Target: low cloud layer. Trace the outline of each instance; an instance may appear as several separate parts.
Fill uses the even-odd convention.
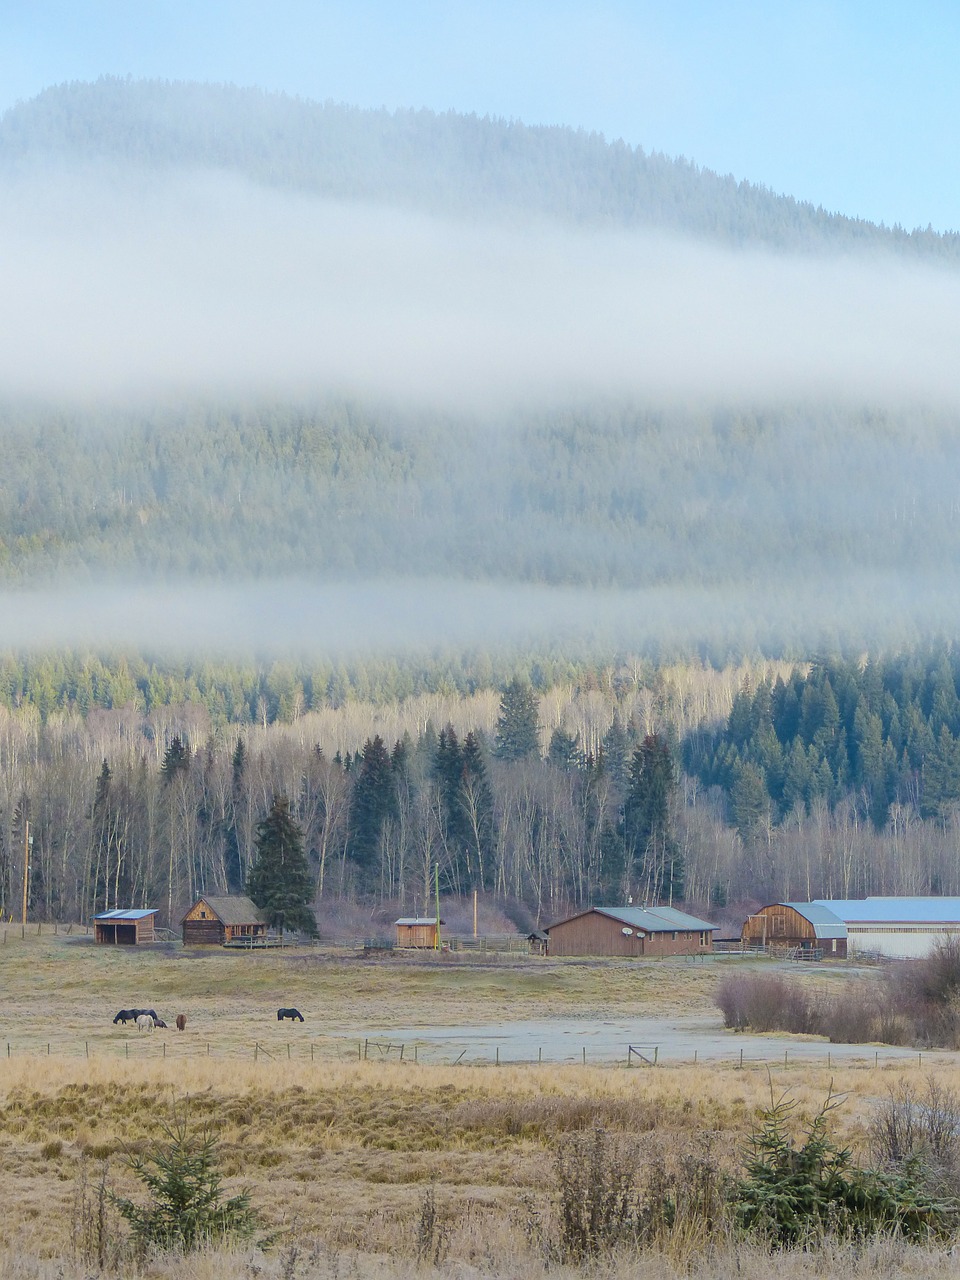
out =
[[[811,396],[879,403],[960,405],[960,273],[886,259],[788,258],[755,252],[736,253],[651,235],[583,233],[542,226],[483,226],[269,191],[222,176],[170,174],[164,179],[85,171],[9,182],[0,205],[0,251],[5,273],[0,299],[0,393],[86,398],[197,391],[302,394],[326,390],[390,397],[470,411],[522,402],[551,403],[594,394],[710,398]]]
[[[226,585],[186,583],[178,587],[137,586],[0,592],[0,649],[131,648],[147,653],[204,651],[223,656],[275,655],[341,657],[495,647],[586,655],[686,653],[699,649],[712,657],[754,651],[788,654],[902,646],[932,635],[955,635],[960,629],[960,597],[949,574],[903,575],[873,573],[849,577],[707,587],[672,586],[626,591],[417,580],[329,585],[294,580]]]

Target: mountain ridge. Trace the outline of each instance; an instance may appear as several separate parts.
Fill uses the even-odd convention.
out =
[[[734,247],[763,246],[780,250],[889,250],[909,258],[960,261],[960,235],[919,228],[909,231],[837,213],[750,182],[584,130],[423,109],[367,109],[230,85],[106,77],[54,86],[0,115],[0,169],[12,170],[43,158],[108,159],[151,166],[195,165],[240,173],[260,183],[336,198],[392,203],[420,210],[464,216],[533,214],[576,225],[669,230]]]

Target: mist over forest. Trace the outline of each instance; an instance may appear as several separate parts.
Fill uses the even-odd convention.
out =
[[[5,592],[0,645],[122,643],[303,651],[457,643],[528,644],[564,636],[578,649],[801,653],[812,647],[891,646],[957,627],[958,447],[960,292],[957,237],[876,226],[585,132],[430,112],[372,112],[228,87],[108,79],[53,88],[0,118],[0,245],[7,267],[0,311],[7,339],[0,354],[0,582]]]

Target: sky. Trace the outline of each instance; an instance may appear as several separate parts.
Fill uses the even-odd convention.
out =
[[[368,107],[451,109],[539,124],[563,124],[596,131],[821,205],[827,210],[892,225],[960,230],[960,76],[960,6],[953,0],[833,0],[670,0],[590,0],[524,0],[469,4],[456,0],[409,0],[401,5],[380,0],[236,0],[0,0],[0,112],[58,82],[112,75],[227,82]]]

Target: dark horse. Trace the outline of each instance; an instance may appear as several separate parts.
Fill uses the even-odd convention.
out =
[[[119,1011],[113,1020],[114,1024],[121,1023],[125,1025],[129,1021],[135,1022],[138,1016],[144,1015],[148,1015],[156,1020],[157,1016],[155,1010],[141,1009],[128,1009]]]
[[[277,1012],[277,1017],[278,1021],[285,1019],[304,1021],[303,1015],[295,1008],[280,1008]]]

